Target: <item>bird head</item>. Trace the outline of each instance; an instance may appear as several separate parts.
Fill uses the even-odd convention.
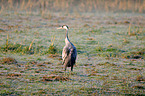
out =
[[[70,28],[66,25],[64,25],[58,28],[56,29],[63,29],[68,30]]]

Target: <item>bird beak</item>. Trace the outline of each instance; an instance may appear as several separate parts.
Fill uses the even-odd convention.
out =
[[[64,29],[62,27],[58,27],[60,28],[56,28],[59,29]]]

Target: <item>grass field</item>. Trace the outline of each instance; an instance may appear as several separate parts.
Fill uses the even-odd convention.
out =
[[[65,10],[58,12],[58,10],[54,12],[46,10],[39,10],[35,11],[28,9],[27,11],[23,5],[28,4],[28,2],[23,2],[20,7],[24,10],[14,10],[14,3],[10,2],[13,0],[8,0],[9,2],[10,4],[8,8],[1,7],[0,16],[0,85],[0,95],[4,96],[5,95],[70,95],[74,96],[99,95],[124,95],[135,96],[133,95],[144,96],[145,94],[145,21],[144,6],[140,8],[139,7],[140,11],[132,10],[133,8],[129,11],[119,11],[119,9],[112,12],[108,9],[108,11],[100,12],[84,12],[79,9],[79,11],[73,10],[73,12],[70,11],[64,12]],[[66,73],[63,68],[61,56],[61,52],[65,43],[64,41],[65,37],[65,30],[57,30],[57,28],[65,24],[70,27],[69,34],[70,41],[76,46],[78,55],[76,64],[72,73],[68,67]],[[41,8],[47,6],[48,3],[46,1],[46,5],[38,6]],[[44,0],[39,0],[35,4],[41,3],[39,2]],[[57,5],[57,2],[53,3]],[[57,6],[59,10],[60,6]]]

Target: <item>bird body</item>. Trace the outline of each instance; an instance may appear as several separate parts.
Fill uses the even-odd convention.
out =
[[[73,67],[75,64],[77,55],[77,51],[75,46],[71,43],[68,37],[68,26],[64,25],[61,27],[57,29],[66,29],[65,43],[65,45],[62,52],[62,56],[65,72],[67,67],[71,67],[71,71],[73,71]]]

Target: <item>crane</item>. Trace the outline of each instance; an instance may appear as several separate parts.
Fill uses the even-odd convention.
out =
[[[71,71],[73,71],[73,66],[74,66],[76,62],[77,52],[76,48],[70,41],[68,37],[68,33],[69,27],[66,25],[64,25],[56,29],[65,29],[66,30],[65,39],[65,45],[63,49],[62,54],[63,63],[65,71],[66,71],[67,67],[71,67]]]

